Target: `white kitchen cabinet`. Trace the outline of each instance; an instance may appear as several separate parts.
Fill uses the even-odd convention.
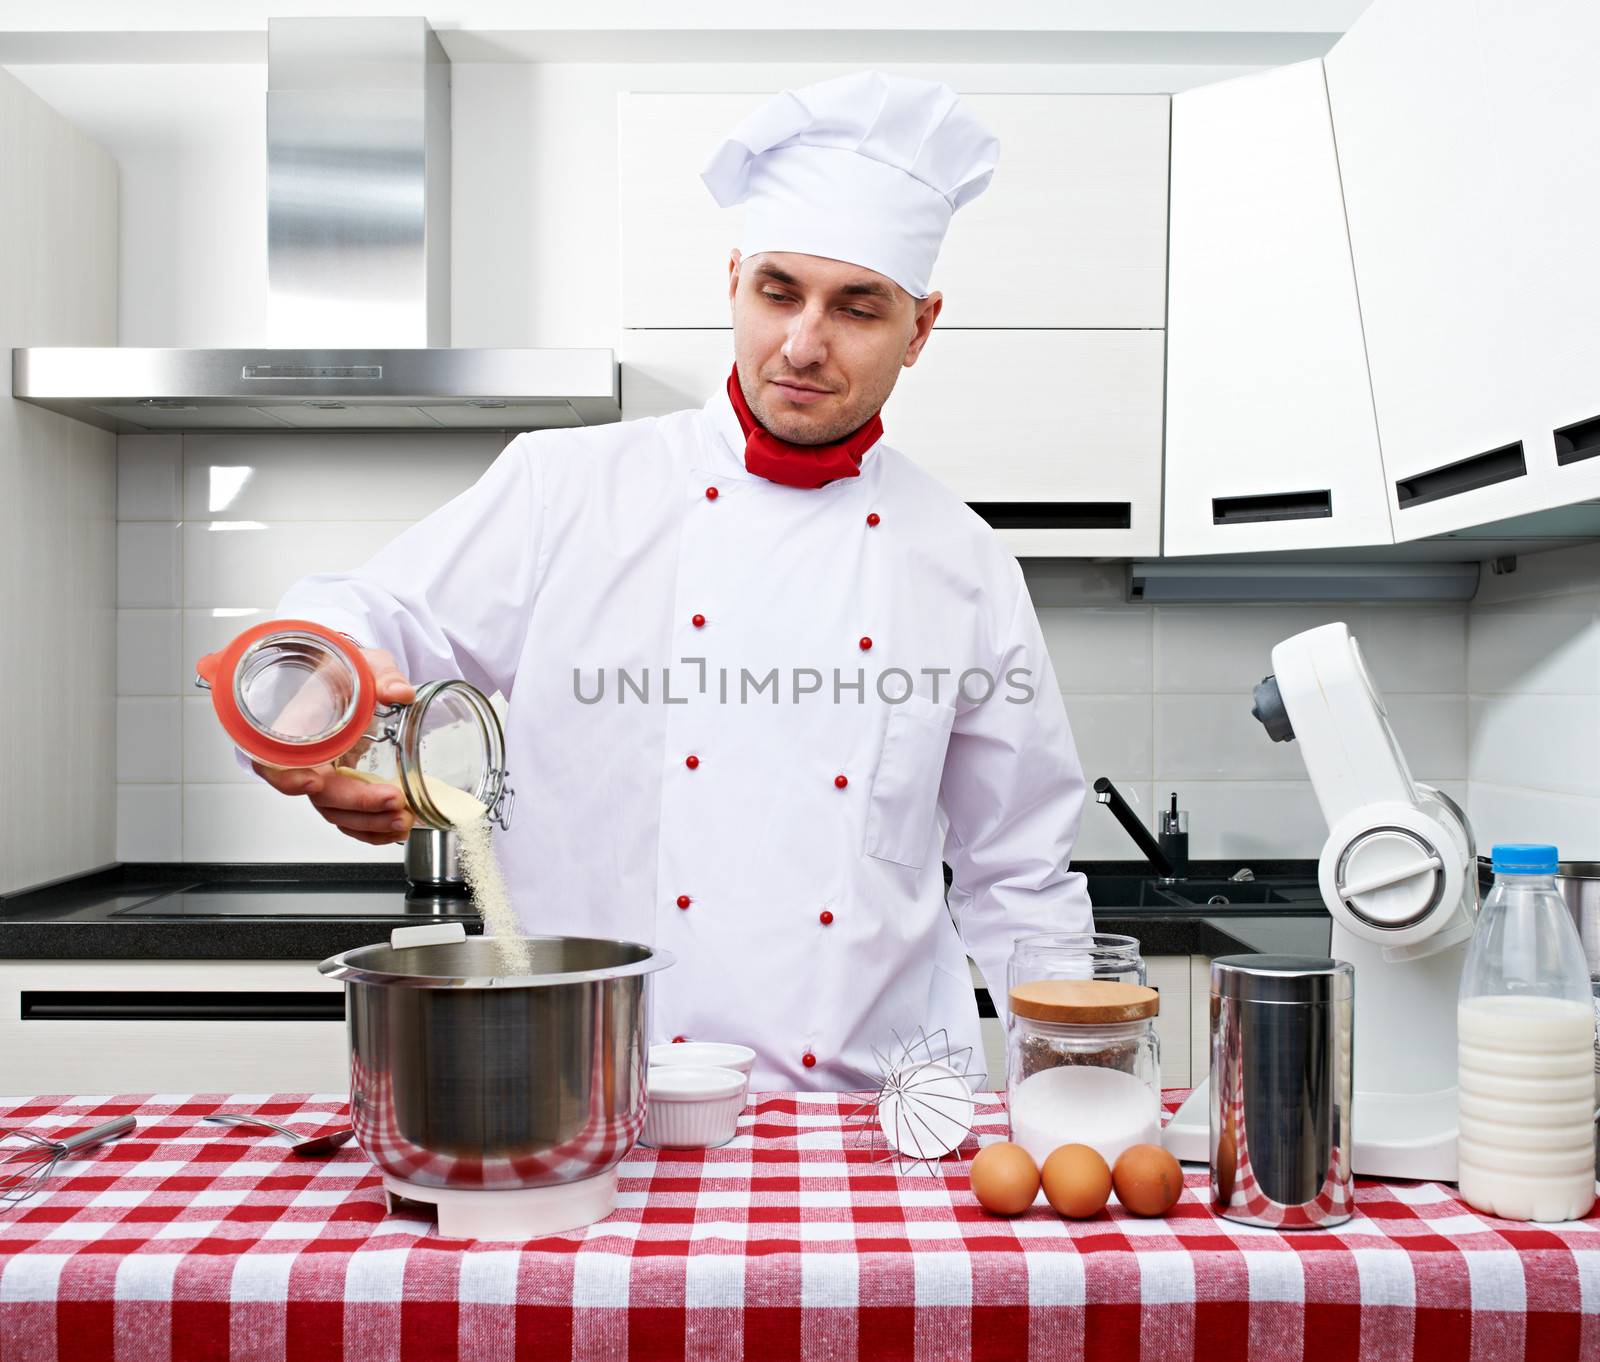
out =
[[[1018,556],[1152,555],[1160,550],[1162,335],[1161,331],[946,331],[939,326],[914,367],[903,373],[883,412],[887,442],[906,453],[989,519]],[[731,332],[714,330],[633,330],[624,332],[621,350],[623,415],[629,419],[699,405],[726,380],[732,363]]]
[[[180,1092],[294,1092],[343,1093],[349,1088],[346,1027],[340,1020],[207,1020],[62,1017],[63,1008],[82,1013],[119,995],[158,999],[221,991],[238,995],[339,993],[344,985],[319,975],[314,961],[60,960],[9,960],[0,963],[0,1094]]]
[[[1173,104],[1164,546],[1167,555],[1228,553],[1391,543],[1392,533],[1321,60],[1313,60],[1177,94]]]
[[[1592,172],[1599,140],[1600,98],[1591,74],[1600,50],[1600,23],[1591,0],[1545,0],[1533,7],[1494,0],[1463,7],[1448,0],[1377,0],[1327,56],[1325,63],[1395,536],[1401,542],[1541,509],[1600,492],[1600,469],[1587,459],[1558,464],[1554,430],[1600,417],[1600,348],[1591,328],[1600,275],[1590,240],[1600,196]]]
[[[957,213],[934,273],[932,285],[946,296],[941,325],[956,327],[1161,328],[1164,320],[1169,99],[1164,95],[974,94],[963,98],[1002,142],[1001,159],[990,188]],[[727,326],[726,267],[730,249],[737,244],[742,209],[720,209],[698,175],[706,160],[731,129],[770,93],[626,93],[620,99],[619,193],[622,266],[622,325],[631,329]]]
[[[1530,451],[1547,470],[1551,506],[1600,496],[1600,297],[1600,255],[1595,245],[1600,206],[1600,7],[1594,0],[1542,0],[1532,5],[1511,0],[1478,0],[1486,65],[1497,97],[1498,191],[1506,210],[1510,245],[1509,330],[1521,339],[1507,355],[1512,391],[1522,405],[1517,415]]]

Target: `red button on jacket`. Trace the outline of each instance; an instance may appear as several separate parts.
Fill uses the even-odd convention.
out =
[[[834,920],[834,916],[832,912],[828,910],[823,910],[818,917],[823,926],[831,925]]]
[[[709,500],[716,500],[719,494],[718,488],[714,486],[708,486],[705,491],[705,497]]]
[[[691,754],[685,758],[685,764],[689,769],[693,770],[697,768],[699,764],[699,758],[695,755]]]
[[[875,512],[867,514],[866,521],[869,527],[876,527],[880,522],[880,516]]]
[[[815,1067],[817,1060],[815,1055],[808,1051],[802,1057],[802,1062],[803,1066],[809,1069]]]
[[[870,650],[873,645],[870,637],[864,636],[860,638],[858,646],[863,651]]]
[[[676,904],[681,909],[687,909],[690,905],[692,900],[688,895],[679,895],[676,900]]]
[[[696,628],[702,628],[706,622],[703,614],[697,613],[692,616],[691,624]]]
[[[847,776],[843,774],[839,774],[834,779],[835,788],[844,789],[848,784],[848,780]]]

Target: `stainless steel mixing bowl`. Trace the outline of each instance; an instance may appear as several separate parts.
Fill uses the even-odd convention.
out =
[[[361,1148],[383,1172],[431,1187],[517,1189],[572,1182],[599,1174],[621,1161],[644,1126],[649,974],[674,962],[671,954],[634,943],[571,936],[506,940],[471,936],[463,941],[399,948],[377,943],[323,961],[320,972],[345,982],[351,1062],[351,1121]],[[513,951],[509,967],[497,952]]]

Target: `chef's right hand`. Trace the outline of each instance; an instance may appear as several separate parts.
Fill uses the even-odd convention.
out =
[[[414,819],[397,785],[376,783],[336,772],[335,767],[353,760],[360,746],[337,762],[309,768],[279,768],[252,762],[253,770],[278,791],[291,796],[305,795],[323,818],[351,838],[374,846],[405,841]],[[377,649],[362,650],[373,671],[378,704],[410,703],[415,697],[414,687],[403,675],[391,653]]]

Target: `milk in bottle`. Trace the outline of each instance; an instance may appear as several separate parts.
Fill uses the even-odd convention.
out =
[[[1506,1219],[1560,1221],[1584,1217],[1595,1201],[1594,1068],[1595,1018],[1586,959],[1576,930],[1554,883],[1558,860],[1555,847],[1544,845],[1499,845],[1493,849],[1494,884],[1482,910],[1463,969],[1458,1011],[1460,1117],[1459,1188],[1462,1199],[1479,1211]]]

